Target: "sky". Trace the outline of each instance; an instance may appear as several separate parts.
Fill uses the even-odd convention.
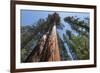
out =
[[[23,26],[27,25],[31,25],[35,23],[41,18],[46,19],[48,16],[48,14],[52,14],[55,12],[51,11],[41,11],[37,10],[39,11],[34,10],[36,11],[32,10],[21,10],[21,25]],[[58,28],[57,32],[59,33],[60,37],[63,38],[63,34],[67,31],[65,30],[69,30],[72,31],[73,34],[76,34],[76,32],[72,30],[70,25],[68,23],[64,22],[64,18],[68,16],[76,16],[81,19],[83,19],[87,17],[88,17],[89,19],[90,15],[89,13],[84,13],[80,12],[82,13],[78,12],[77,13],[75,12],[67,12],[57,11],[57,12],[59,15],[61,19],[61,23],[66,26],[63,28],[65,29],[59,30]],[[63,40],[64,39],[62,39],[62,40]]]
[[[31,25],[37,22],[40,18],[45,18],[43,19],[47,18],[48,14],[52,14],[55,12],[51,11],[41,11],[37,10],[39,11],[34,10],[36,11],[32,10],[21,10],[21,25]],[[61,22],[65,24],[65,23],[63,19],[65,18],[63,17],[70,16],[76,16],[80,18],[82,18],[89,17],[89,13],[83,13],[69,12],[65,12],[57,11],[57,12],[61,18]]]

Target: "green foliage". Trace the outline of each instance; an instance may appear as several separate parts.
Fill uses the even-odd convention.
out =
[[[73,17],[69,16],[67,17],[66,18],[65,16],[64,21],[69,23],[71,25],[72,29],[73,29],[77,32],[80,33],[84,33],[86,30],[86,32],[89,32],[89,20],[88,19],[90,18],[85,18],[82,20],[78,19],[80,18],[75,17],[71,16]],[[83,31],[82,32],[83,28],[85,31]]]
[[[60,22],[60,18],[59,14],[55,12],[54,14],[49,14],[47,20],[48,23],[51,24],[56,23],[57,26]]]
[[[27,57],[28,53],[27,49],[23,48],[22,50],[21,48],[21,62],[24,62]]]
[[[73,52],[75,52],[76,55],[79,61],[80,60],[89,59],[89,48],[88,39],[84,36],[80,37],[73,35],[72,34],[72,39],[70,41],[67,36],[63,35],[64,40],[66,40],[69,46],[72,48]]]
[[[65,22],[69,23],[72,29],[76,31],[79,35],[79,37],[77,34],[77,36],[73,34],[72,33],[71,35],[69,31],[66,32],[67,35],[64,35],[63,37],[67,42],[72,49],[75,53],[76,54],[78,59],[80,60],[89,59],[89,18],[88,17],[83,19],[84,20],[79,20],[81,19],[76,17],[70,16],[69,17],[65,17],[64,20]],[[71,38],[69,41],[68,37],[70,34],[70,38]]]

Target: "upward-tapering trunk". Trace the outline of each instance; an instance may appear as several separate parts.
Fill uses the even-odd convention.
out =
[[[56,29],[56,25],[52,25],[54,26],[52,27],[51,28],[47,33],[45,33],[38,43],[37,45],[33,50],[26,60],[26,62],[35,62],[48,61],[60,61],[60,54],[58,45],[57,36]]]
[[[48,49],[51,55],[48,57],[48,61],[59,61],[60,60],[60,56],[58,44],[57,36],[56,29],[56,25],[54,25],[49,39],[48,44]]]

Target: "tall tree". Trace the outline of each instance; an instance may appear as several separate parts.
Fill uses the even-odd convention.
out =
[[[64,18],[65,22],[69,23],[69,24],[73,30],[77,32],[79,35],[80,36],[73,34],[70,36],[70,32],[68,31],[67,31],[65,36],[68,37],[69,35],[71,40],[69,40],[66,38],[65,37],[66,41],[70,44],[68,45],[71,46],[73,51],[73,53],[74,51],[77,56],[77,59],[81,60],[82,59],[89,59],[89,18],[87,18],[81,19],[76,17],[70,16]]]
[[[41,24],[43,22],[38,23],[40,27],[37,27],[37,31],[41,33],[42,30],[43,34],[41,38],[40,39],[42,40],[44,37],[45,35],[45,39],[43,41],[38,41],[37,45],[35,47],[29,56],[27,57],[26,62],[30,62],[28,61],[32,62],[36,61],[34,62],[41,61],[59,61],[60,59],[60,55],[58,43],[57,39],[56,26],[60,26],[60,20],[59,13],[58,15],[55,11],[55,13],[51,15],[49,13],[47,20],[46,19],[45,23]],[[43,24],[43,28],[42,26]]]
[[[88,18],[85,18],[85,20],[82,20],[79,18],[71,16],[67,16],[69,17],[66,17],[65,16],[64,21],[70,24],[72,28],[73,29],[80,34],[84,34],[84,35],[88,36],[89,30],[89,22]],[[87,20],[87,21],[86,22],[86,20]],[[86,34],[86,32],[87,32],[87,33]]]

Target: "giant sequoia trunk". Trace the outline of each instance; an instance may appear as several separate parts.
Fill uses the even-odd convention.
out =
[[[38,62],[51,61],[60,61],[60,56],[58,44],[57,37],[56,29],[56,25],[55,24],[53,25],[52,26],[42,37],[39,41],[37,45],[35,47],[31,53],[27,58],[25,62]]]
[[[57,37],[56,29],[56,25],[54,25],[50,36],[49,39],[48,44],[48,48],[49,52],[47,52],[51,54],[50,55],[48,58],[48,61],[59,61],[60,60],[60,56],[58,44]]]

